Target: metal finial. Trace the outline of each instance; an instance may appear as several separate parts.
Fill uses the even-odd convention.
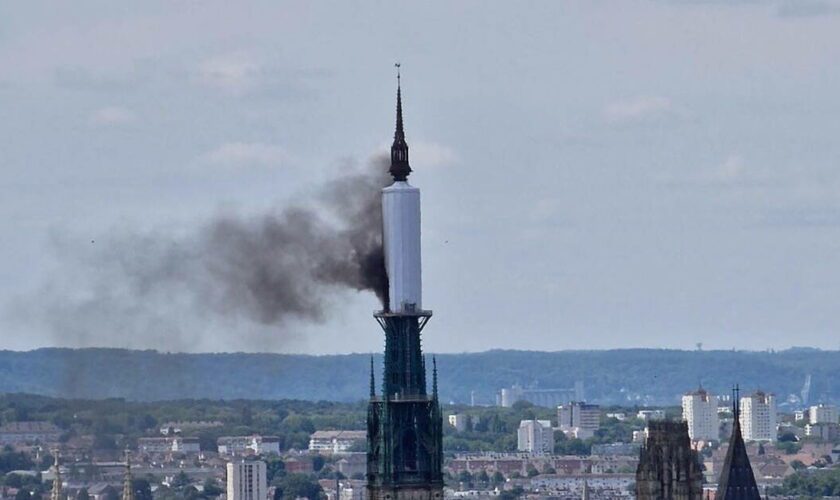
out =
[[[396,62],[394,65],[397,70],[397,76],[398,84],[399,86],[400,78],[400,72],[401,64],[400,62]]]

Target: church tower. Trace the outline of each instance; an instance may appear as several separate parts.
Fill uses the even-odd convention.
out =
[[[420,246],[420,190],[409,184],[407,179],[410,173],[408,148],[403,127],[401,88],[398,74],[396,124],[389,171],[394,182],[382,190],[383,242],[388,283],[388,299],[383,310],[373,315],[385,333],[384,371],[379,395],[376,390],[372,363],[371,368],[371,391],[367,418],[368,440],[367,463],[367,495],[370,500],[422,500],[443,499],[442,458],[442,416],[438,400],[436,363],[433,358],[433,373],[432,394],[427,393],[425,360],[421,347],[421,332],[433,313],[422,309]]]
[[[733,429],[714,500],[761,500],[761,498],[747,452],[741,431],[740,420],[739,390],[737,386],[733,391]]]

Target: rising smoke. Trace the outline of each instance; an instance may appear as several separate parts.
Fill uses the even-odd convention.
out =
[[[73,286],[83,291],[79,297],[56,299],[61,290],[47,289],[35,301],[41,304],[37,312],[58,335],[62,345],[75,346],[103,345],[103,336],[142,337],[146,346],[163,345],[179,350],[188,347],[197,334],[187,331],[195,326],[187,320],[172,322],[172,318],[194,314],[211,322],[240,323],[243,319],[256,327],[268,327],[273,331],[283,330],[289,321],[320,322],[327,319],[337,293],[352,290],[373,292],[387,309],[387,277],[384,264],[380,190],[388,181],[386,160],[376,158],[364,170],[347,174],[324,185],[307,204],[295,204],[261,214],[246,216],[222,213],[184,234],[122,230],[119,235],[99,240],[67,267],[84,269]],[[122,343],[104,342],[108,346]]]

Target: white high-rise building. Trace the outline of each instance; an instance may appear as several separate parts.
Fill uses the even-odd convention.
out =
[[[267,494],[267,487],[266,464],[262,461],[236,461],[227,463],[227,500],[266,500]]]
[[[579,438],[584,439],[592,436],[596,430],[600,427],[601,411],[599,405],[588,404],[581,402],[571,402],[571,403],[558,406],[557,410],[558,420],[558,425],[561,431]]]
[[[545,454],[553,452],[554,442],[554,435],[552,426],[550,420],[522,420],[517,433],[518,441],[518,450],[535,454]]]
[[[697,441],[702,440],[706,441],[719,439],[719,420],[717,410],[717,398],[701,387],[699,390],[685,394],[682,398],[682,410],[683,420],[687,421],[689,435],[692,440]]]
[[[777,436],[777,420],[775,399],[774,395],[765,393],[761,391],[757,392],[747,397],[741,398],[740,403],[740,420],[743,437],[746,441],[775,441]]]
[[[809,424],[829,423],[838,424],[838,410],[837,406],[820,404],[816,406],[811,406],[809,410]]]

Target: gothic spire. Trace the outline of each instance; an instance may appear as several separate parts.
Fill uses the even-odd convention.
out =
[[[63,496],[62,485],[62,480],[60,472],[59,457],[59,451],[56,449],[54,453],[54,468],[55,476],[53,482],[51,494],[50,496],[51,500],[62,500]]]
[[[123,491],[122,500],[134,500],[135,498],[134,494],[133,481],[131,470],[130,455],[130,451],[126,448],[125,454],[126,462],[125,462],[124,485]]]
[[[402,111],[401,94],[400,63],[396,63],[398,88],[397,87],[397,94],[396,125],[391,151],[391,165],[389,171],[396,182],[404,182],[412,171],[409,165],[408,146],[405,140]]]
[[[733,390],[733,429],[715,496],[715,500],[761,500],[744,441],[741,433],[739,399],[739,388],[737,384]]]

